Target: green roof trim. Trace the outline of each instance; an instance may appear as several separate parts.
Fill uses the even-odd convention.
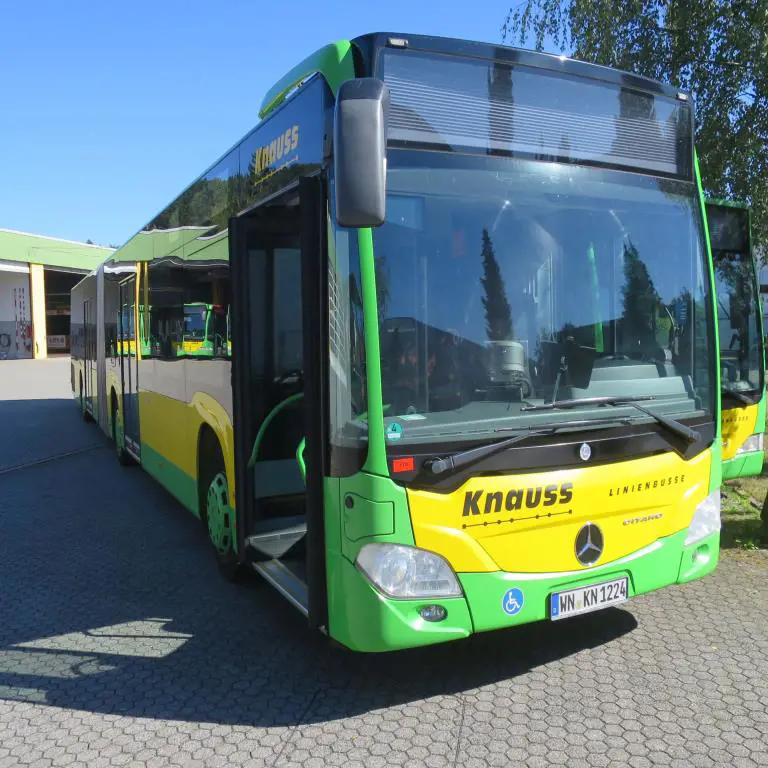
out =
[[[289,92],[304,80],[313,75],[319,73],[324,79],[335,96],[342,83],[355,77],[352,46],[350,41],[344,40],[324,46],[295,66],[268,91],[263,100],[259,112],[259,116],[262,120],[281,104]]]
[[[184,261],[207,260],[228,261],[228,228],[207,237],[202,237],[205,233],[214,230],[212,225],[198,227],[188,226],[165,230],[143,230],[136,234],[109,259],[109,264],[147,262],[157,259],[171,257]]]
[[[135,235],[125,244],[118,249],[110,261],[111,263],[124,262],[132,263],[137,262],[148,262],[154,259],[172,255],[182,258],[186,248],[203,234],[214,229],[210,224],[206,226],[189,226],[167,229],[142,230]]]
[[[44,266],[74,269],[88,271],[95,269],[115,250],[112,248],[0,228],[0,260],[25,263],[40,264]]]

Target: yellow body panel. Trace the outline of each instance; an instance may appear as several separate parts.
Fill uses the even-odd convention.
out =
[[[416,545],[443,555],[459,573],[502,571],[525,573],[548,573],[589,569],[576,559],[575,540],[579,530],[587,521],[598,524],[604,535],[604,552],[597,564],[601,565],[626,556],[655,542],[658,538],[678,532],[689,526],[696,505],[709,494],[711,455],[709,449],[688,462],[671,453],[614,464],[549,472],[472,478],[449,495],[410,489],[408,495]]]
[[[120,356],[136,355],[136,344],[135,340],[122,340],[117,342],[117,354]]]
[[[222,450],[228,482],[231,507],[235,507],[234,440],[233,426],[229,415],[223,406],[213,397],[205,393],[198,392],[193,397],[189,408],[193,411],[192,424],[195,446],[196,447],[198,432],[203,423],[207,424],[217,436]]]
[[[113,390],[118,398],[118,405],[119,403],[119,399],[122,393],[121,390],[120,370],[117,366],[107,369],[105,378],[106,382],[106,390],[108,397],[111,397]]]
[[[146,443],[155,451],[191,478],[197,478],[197,433],[193,432],[189,406],[186,402],[145,390],[140,390],[139,397],[140,431],[142,443]]]
[[[722,411],[721,427],[722,441],[722,459],[727,460],[733,458],[744,441],[755,432],[759,406],[755,404],[750,406],[733,408]]]
[[[140,422],[141,441],[166,460],[174,465],[191,479],[197,481],[198,435],[203,423],[208,424],[217,436],[223,452],[232,505],[234,508],[234,438],[231,420],[225,409],[210,395],[197,392],[188,403],[143,389],[140,393]]]

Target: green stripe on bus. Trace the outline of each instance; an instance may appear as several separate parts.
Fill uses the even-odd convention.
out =
[[[142,466],[150,475],[160,483],[188,509],[194,514],[199,517],[197,484],[196,479],[191,477],[173,463],[143,441],[141,446]]]

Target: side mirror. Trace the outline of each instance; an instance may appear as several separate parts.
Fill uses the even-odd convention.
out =
[[[339,88],[335,108],[334,131],[334,162],[336,219],[339,226],[353,228],[376,227],[384,223],[386,203],[386,125],[389,108],[389,91],[383,82],[375,78],[360,78],[344,82]]]

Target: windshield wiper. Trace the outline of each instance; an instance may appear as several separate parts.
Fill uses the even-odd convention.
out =
[[[755,404],[753,399],[747,395],[757,393],[757,390],[742,390],[738,391],[725,387],[721,387],[721,394],[729,396],[745,405],[751,405]]]
[[[649,416],[669,431],[683,438],[689,443],[697,442],[701,436],[699,432],[675,420],[652,411],[638,404],[641,401],[653,400],[654,396],[629,396],[625,397],[607,396],[595,397],[567,399],[537,405],[523,406],[520,410],[529,411],[564,409],[586,406],[599,406],[608,405],[612,406],[629,405]]]
[[[556,400],[552,402],[534,405],[521,406],[521,411],[534,411],[564,409],[575,407],[590,406],[613,405],[619,402],[637,402],[655,399],[653,396],[645,395],[640,396],[629,396],[625,397],[607,396],[601,396]]]
[[[483,445],[443,458],[438,457],[426,460],[423,466],[435,475],[454,470],[462,466],[502,451],[515,444],[531,437],[542,436],[554,433],[562,429],[577,428],[598,428],[610,425],[614,426],[619,424],[626,425],[631,423],[631,419],[618,417],[600,420],[586,419],[556,422],[540,425],[533,425],[526,427],[515,427],[497,429],[496,432],[525,430],[524,434],[519,434],[505,440]]]

